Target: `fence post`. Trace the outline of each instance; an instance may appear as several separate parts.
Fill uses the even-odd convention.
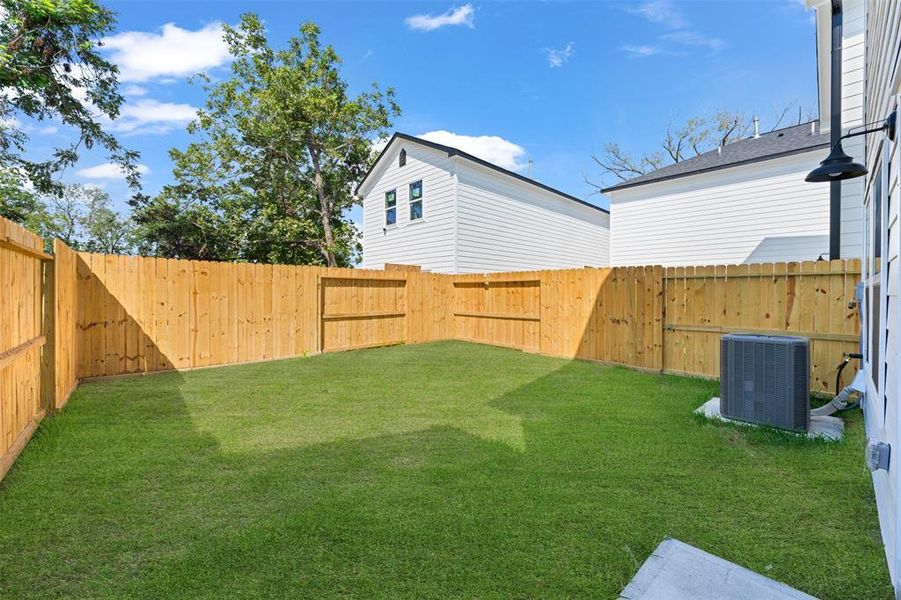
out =
[[[56,311],[55,280],[55,261],[45,260],[41,262],[41,300],[42,322],[41,330],[46,339],[41,352],[41,405],[49,413],[56,409],[56,362],[55,317]]]
[[[654,324],[654,338],[653,343],[654,347],[653,362],[652,367],[661,372],[664,370],[664,334],[666,305],[665,298],[665,286],[664,271],[663,267],[659,265],[652,266],[653,283],[652,288],[654,296],[653,302]]]

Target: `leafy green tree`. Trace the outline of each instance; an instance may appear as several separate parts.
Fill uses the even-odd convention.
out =
[[[81,150],[100,144],[107,152],[110,160],[122,166],[130,185],[138,188],[137,153],[123,148],[114,136],[104,130],[101,118],[116,119],[123,99],[118,92],[117,68],[99,54],[100,39],[114,28],[114,14],[92,0],[0,0],[0,166],[22,171],[40,193],[61,193],[63,185],[55,178],[61,171],[77,162]],[[28,135],[21,117],[39,121],[54,118],[78,132],[78,136],[69,146],[56,149],[51,156],[36,161],[26,157]]]
[[[96,188],[88,188],[87,200],[85,206],[85,210],[81,223],[84,233],[84,249],[88,251],[110,254],[125,254],[130,252],[133,246],[133,229],[130,221],[125,219],[112,209],[109,195]]]
[[[224,217],[208,203],[188,199],[182,200],[176,195],[165,192],[154,198],[137,194],[128,202],[137,207],[132,216],[136,226],[134,236],[139,254],[203,260],[233,260],[239,257],[233,242],[234,235],[230,233]]]
[[[70,185],[64,187],[60,195],[54,195],[49,198],[44,236],[48,238],[58,238],[71,248],[80,250],[83,239],[82,228],[82,222],[84,218],[84,199],[86,188],[80,185]]]
[[[39,234],[43,234],[45,230],[47,221],[46,206],[34,192],[26,186],[24,179],[16,171],[0,168],[0,216],[13,221]]]
[[[353,187],[364,175],[372,161],[371,140],[385,136],[399,110],[392,90],[381,91],[376,85],[352,98],[339,72],[341,61],[333,48],[319,43],[320,30],[314,23],[305,23],[282,51],[270,48],[261,20],[253,14],[244,14],[238,27],[225,27],[225,39],[234,58],[230,78],[219,83],[201,75],[208,98],[189,131],[201,138],[182,151],[172,150],[174,184],[165,187],[156,199],[138,198],[133,204],[142,242],[166,254],[178,248],[180,257],[238,258],[266,262],[350,265],[359,249],[356,230],[345,214],[354,203]],[[211,231],[222,238],[213,248],[207,239]]]
[[[119,215],[112,207],[109,195],[100,188],[75,184],[64,186],[62,195],[49,197],[46,207],[46,221],[42,233],[46,238],[58,238],[74,249],[111,254],[127,254],[133,249],[133,226],[129,220]]]

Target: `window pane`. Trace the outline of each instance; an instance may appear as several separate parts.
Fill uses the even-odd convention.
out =
[[[392,207],[396,205],[396,193],[395,189],[385,193],[385,199],[386,207]]]
[[[880,350],[879,346],[881,331],[879,327],[879,319],[881,300],[881,286],[877,279],[872,286],[872,309],[869,326],[870,334],[870,363],[872,379],[875,387],[878,389],[882,367],[880,363]]]
[[[410,199],[414,200],[422,197],[422,181],[418,181],[410,184]]]
[[[416,220],[422,218],[422,200],[416,202],[410,203],[410,220]]]
[[[386,212],[386,225],[391,225],[396,223],[396,208],[389,208]]]
[[[882,180],[881,176],[877,175],[874,184],[873,196],[874,200],[874,258],[881,258],[882,218]],[[879,273],[879,261],[877,261],[874,272]]]

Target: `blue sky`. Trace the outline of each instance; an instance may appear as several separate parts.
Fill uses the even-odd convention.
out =
[[[117,34],[106,43],[106,53],[121,66],[126,100],[121,121],[112,124],[128,147],[141,151],[145,191],[153,194],[171,179],[170,147],[183,148],[190,140],[183,127],[204,99],[203,91],[184,80],[192,70],[227,75],[227,57],[217,34],[220,23],[235,23],[242,12],[254,10],[266,21],[272,43],[280,46],[304,20],[314,20],[344,60],[343,74],[353,90],[361,90],[372,81],[395,88],[403,112],[395,129],[415,135],[431,133],[447,143],[457,140],[463,149],[525,172],[528,159],[534,160],[534,178],[567,192],[606,206],[584,179],[599,177],[590,157],[606,141],[617,141],[634,152],[652,149],[669,123],[722,108],[759,114],[765,120],[787,102],[797,102],[807,111],[816,109],[815,33],[812,18],[798,0],[751,2],[653,0],[632,2],[477,2],[466,3],[378,2],[107,2],[118,15]],[[122,208],[129,191],[98,153],[86,156],[64,179],[103,185]],[[33,131],[32,148],[39,155],[67,133],[50,127]]]

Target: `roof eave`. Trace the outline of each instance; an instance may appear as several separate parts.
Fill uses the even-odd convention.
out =
[[[696,170],[633,183],[626,182],[606,188],[601,189],[601,193],[608,193],[636,187],[658,183],[727,169],[737,167],[774,160],[794,155],[801,154],[829,147],[829,142],[824,143],[811,146],[799,149],[758,157],[737,162],[700,169]]]

